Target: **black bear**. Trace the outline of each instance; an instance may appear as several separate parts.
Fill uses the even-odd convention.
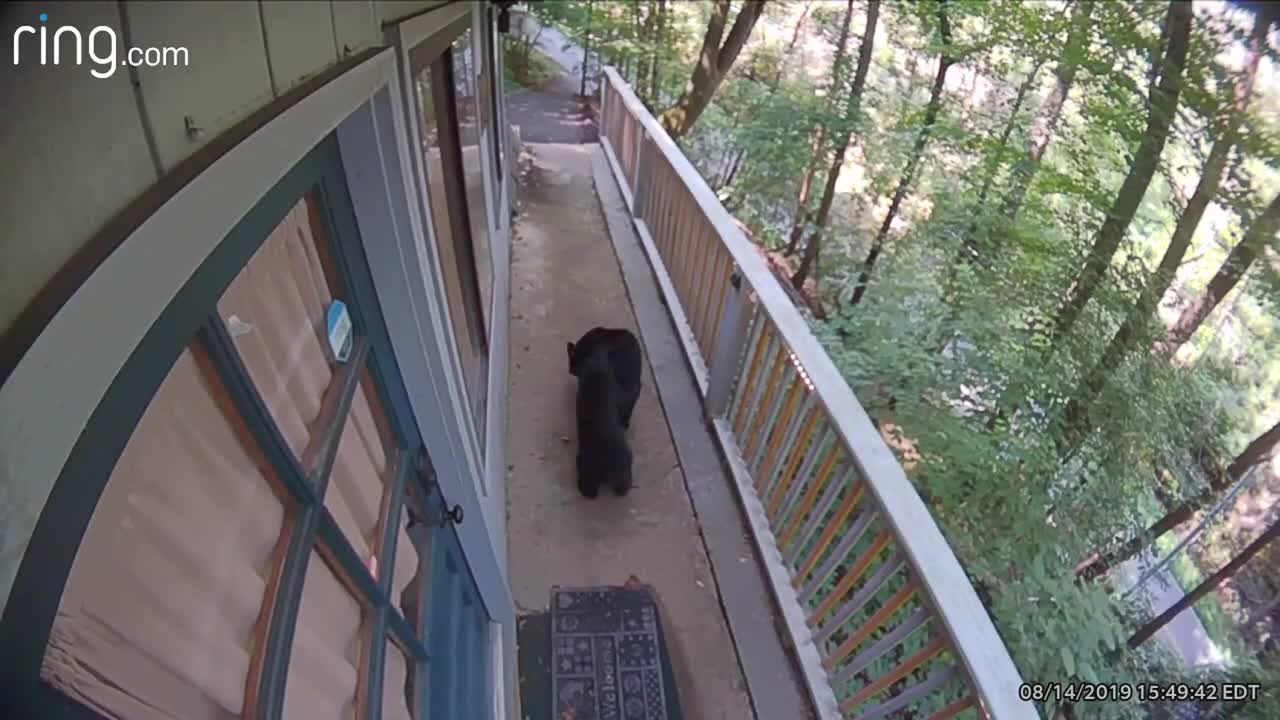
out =
[[[601,349],[606,351],[609,366],[621,392],[619,406],[620,418],[624,427],[629,428],[630,419],[641,388],[642,360],[641,346],[635,335],[630,330],[596,327],[584,334],[577,343],[568,342],[569,372],[576,377],[581,377],[579,369],[584,359]]]
[[[625,434],[639,393],[642,358],[639,342],[631,332],[597,327],[588,332],[576,343],[568,342],[569,370],[578,380],[576,403],[579,444],[577,463],[579,491],[586,497],[595,498],[601,486],[608,484],[618,496],[626,495],[632,484],[632,454]]]

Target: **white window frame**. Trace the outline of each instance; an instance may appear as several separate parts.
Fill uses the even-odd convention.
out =
[[[495,198],[497,182],[492,176],[491,146],[485,137],[479,144],[486,221],[488,225],[489,242],[487,247],[475,248],[475,252],[489,252],[494,279],[491,298],[483,299],[489,303],[487,396],[484,452],[474,432],[467,430],[473,482],[487,517],[487,525],[505,577],[506,557],[506,438],[510,303],[509,280],[510,256],[510,213],[501,213],[501,221],[495,222],[492,209],[496,203],[507,204],[505,191]],[[473,60],[478,68],[489,61],[482,50],[486,21],[485,3],[454,3],[424,13],[387,28],[385,37],[399,59],[403,131],[408,148],[422,148],[420,109],[417,102],[410,56],[411,50],[470,14]],[[431,181],[419,152],[414,152],[411,158],[413,181],[418,189],[416,201],[434,254],[434,233],[428,186]],[[459,401],[465,397],[462,368],[455,339],[451,336],[445,340],[455,368],[449,373],[448,392]],[[431,287],[436,303],[446,313],[450,312],[442,281]],[[505,115],[505,107],[492,118],[486,130],[491,133]],[[475,428],[471,410],[462,402],[468,428]],[[493,82],[501,83],[501,68],[492,67]],[[434,278],[441,278],[438,266]]]

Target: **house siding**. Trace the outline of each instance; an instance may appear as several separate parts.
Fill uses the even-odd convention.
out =
[[[0,243],[0,332],[9,330],[18,315],[50,279],[111,218],[183,159],[279,95],[352,53],[384,43],[382,26],[445,3],[425,0],[392,2],[376,0],[290,2],[168,2],[164,0],[129,0],[125,2],[10,2],[0,9],[6,58],[0,73],[0,96],[12,110],[0,114],[0,155],[6,159],[6,176],[23,180],[8,184],[0,194],[0,216],[6,221]],[[108,79],[91,76],[92,63],[41,66],[38,61],[11,62],[14,30],[23,25],[39,26],[38,15],[47,12],[50,29],[71,25],[86,36],[94,26],[113,28],[121,47],[187,47],[188,67],[117,69]],[[23,57],[38,58],[32,43]],[[189,134],[187,117],[199,132]]]

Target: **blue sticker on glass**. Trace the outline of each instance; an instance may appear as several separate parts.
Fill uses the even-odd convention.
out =
[[[327,334],[329,346],[333,360],[338,363],[344,363],[349,359],[352,348],[352,325],[347,308],[341,300],[334,300],[329,307],[327,315]]]

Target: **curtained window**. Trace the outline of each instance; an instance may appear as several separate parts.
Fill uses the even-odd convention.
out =
[[[252,715],[270,696],[288,720],[364,720],[373,688],[379,688],[383,717],[417,719],[416,677],[422,676],[432,537],[439,522],[429,474],[417,471],[389,412],[379,369],[392,367],[389,357],[375,356],[353,311],[353,351],[344,361],[329,348],[327,317],[335,300],[353,301],[340,281],[321,193],[317,188],[291,207],[226,288],[200,335],[182,350],[114,463],[71,567],[44,656],[41,675],[50,686],[105,716],[122,720],[220,720]],[[287,673],[274,680],[267,663],[287,657]],[[382,682],[373,679],[374,657],[382,657]]]

